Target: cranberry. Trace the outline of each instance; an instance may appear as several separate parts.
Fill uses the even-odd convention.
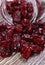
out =
[[[21,24],[17,24],[15,27],[15,28],[18,33],[22,32],[23,28]]]
[[[11,50],[2,46],[0,46],[0,56],[4,58],[7,57],[11,56],[12,52],[10,51]]]
[[[30,14],[33,13],[33,7],[32,3],[28,3],[27,6],[28,10],[27,8],[28,12],[30,12]]]
[[[23,36],[22,34],[22,39],[23,39],[27,41],[31,40],[30,39],[30,35],[28,34],[24,34]]]
[[[33,31],[33,24],[30,23],[28,26],[27,32],[28,31],[30,33],[34,32]]]
[[[27,44],[23,44],[23,45],[21,49],[21,54],[23,58],[28,59],[29,58],[31,54],[31,50]],[[25,50],[25,51],[24,52],[24,50]]]
[[[0,43],[3,39],[3,37],[1,31],[0,34]]]
[[[29,22],[32,18],[32,13],[28,13],[27,15],[27,19],[29,19]]]
[[[12,11],[14,11],[14,12],[18,10],[20,10],[20,4],[19,6],[15,6]]]
[[[21,24],[24,26],[26,26],[30,23],[29,22],[27,19],[23,19],[25,20],[22,20]]]
[[[14,23],[18,22],[18,24],[21,20],[21,12],[19,11],[15,11],[12,16]]]
[[[13,30],[11,29],[10,28],[7,32],[8,37],[12,37],[13,34]]]
[[[43,41],[41,37],[37,36],[32,36],[33,41],[39,44],[40,43]]]
[[[21,46],[20,42],[14,41],[16,42],[13,42],[10,46],[12,51],[15,52],[19,52],[21,48]]]
[[[42,48],[37,45],[32,45],[30,48],[33,52],[38,53],[40,53],[42,50]]]
[[[34,32],[40,35],[44,34],[43,33],[43,30],[44,29],[40,28]]]
[[[28,15],[27,10],[24,10],[22,13],[22,17],[25,18],[27,18],[27,13]],[[24,16],[24,14],[25,14],[25,15]]]
[[[6,28],[6,24],[0,24],[0,32],[5,30]]]
[[[17,41],[18,43],[20,40],[20,36],[18,34],[14,34],[13,37],[13,42]]]
[[[27,3],[22,3],[21,6],[22,17],[25,18],[27,17]],[[25,14],[25,15],[24,16],[24,14]]]
[[[43,24],[41,20],[37,21],[36,20],[36,24],[40,27],[42,28],[43,26]]]
[[[5,40],[1,42],[0,45],[1,46],[8,47],[9,48],[11,43],[8,41]]]
[[[27,3],[25,2],[21,4],[21,10],[22,12],[26,10],[27,10]]]
[[[22,35],[26,38],[30,38],[30,36],[31,35],[27,34]]]

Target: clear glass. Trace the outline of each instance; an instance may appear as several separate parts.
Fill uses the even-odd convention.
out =
[[[12,18],[8,13],[6,9],[6,4],[5,6],[6,2],[7,1],[11,1],[13,0],[2,0],[1,3],[1,12],[3,17],[6,21],[7,22],[10,24],[13,24],[13,19]],[[30,22],[33,20],[34,23],[36,19],[38,14],[38,10],[37,5],[35,0],[26,0],[27,2],[31,2],[33,6],[34,9],[33,16]],[[21,0],[19,0],[19,1],[20,1]]]

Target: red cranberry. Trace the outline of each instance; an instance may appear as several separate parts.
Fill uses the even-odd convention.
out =
[[[7,32],[8,37],[12,37],[13,34],[13,30],[11,29],[10,28]]]
[[[33,13],[33,7],[32,3],[28,3],[27,6],[28,9],[27,9],[30,14]]]
[[[38,53],[40,53],[42,50],[42,48],[37,45],[32,45],[30,48],[33,52]]]
[[[41,37],[37,36],[32,36],[33,41],[37,44],[39,44],[43,41]]]
[[[27,10],[27,3],[25,2],[24,1],[21,5],[21,10],[22,12],[26,10]]]
[[[32,18],[32,13],[28,13],[27,15],[27,19],[29,19],[29,22]]]
[[[30,33],[34,32],[33,31],[33,24],[30,23],[28,26],[27,32],[28,31]]]
[[[41,20],[37,21],[36,20],[36,24],[40,27],[42,28],[43,26],[43,24]]]
[[[19,52],[21,48],[21,45],[19,41],[20,40],[18,36],[18,40],[15,36],[15,38],[10,46],[11,50],[14,52]]]
[[[25,3],[27,1],[25,0],[21,0],[21,3]]]
[[[24,34],[23,36],[22,34],[22,39],[23,39],[27,41],[31,40],[30,39],[30,35],[28,34]]]
[[[17,24],[15,27],[15,28],[18,33],[22,32],[23,28],[21,24]]]
[[[34,32],[40,35],[44,34],[43,33],[43,30],[44,29],[40,28]]]
[[[18,22],[18,24],[21,20],[21,12],[19,11],[15,11],[12,16],[14,23]]]
[[[30,38],[30,36],[31,35],[27,34],[22,35],[26,38]]]
[[[24,26],[26,26],[30,23],[29,22],[27,19],[23,19],[25,20],[22,20],[21,24]]]
[[[18,34],[14,34],[13,37],[13,42],[17,42],[15,41],[19,42],[20,40],[20,36]]]
[[[27,13],[28,15],[27,10],[23,10],[25,11],[22,11],[22,16],[23,18],[27,18]]]
[[[1,31],[0,34],[0,43],[3,39],[3,37]]]
[[[6,24],[0,24],[0,32],[5,30],[6,28]]]
[[[15,6],[12,11],[14,11],[14,12],[18,10],[20,10],[20,4],[19,6]]]
[[[9,42],[5,40],[1,42],[0,45],[0,46],[4,46],[5,48],[8,47],[9,49],[10,45],[10,42]]]
[[[4,58],[7,57],[9,57],[12,53],[10,50],[2,46],[0,46],[0,56]]]
[[[23,45],[21,49],[21,54],[23,58],[28,59],[30,56],[31,55],[31,51],[28,45],[27,44],[23,44]]]
[[[23,18],[26,18],[27,16],[27,3],[22,3],[21,6],[21,10]],[[24,16],[24,14],[25,14],[25,15]]]

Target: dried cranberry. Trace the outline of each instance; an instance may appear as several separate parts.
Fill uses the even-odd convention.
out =
[[[27,6],[28,10],[27,8],[28,12],[33,13],[33,7],[32,3],[28,3]]]
[[[7,57],[11,56],[12,52],[10,51],[11,50],[2,46],[0,46],[0,56],[4,58]]]
[[[40,35],[43,35],[43,30],[44,29],[40,28],[34,32],[38,34]]]
[[[14,12],[21,9],[20,6],[19,4],[19,6],[15,6],[12,11],[14,11]]]
[[[0,34],[0,43],[3,39],[3,37],[1,31]]]
[[[23,36],[22,34],[22,39],[23,39],[27,41],[31,40],[30,39],[30,35],[28,34],[24,34]]]
[[[6,47],[4,48],[8,47],[9,48],[11,43],[8,41],[5,40],[1,42],[0,45],[1,46]]]
[[[19,52],[21,48],[21,45],[19,41],[13,41],[11,45],[10,44],[10,49],[14,52]]]
[[[24,26],[26,26],[30,23],[29,22],[27,19],[23,19],[25,20],[22,20],[21,24]]]
[[[28,26],[27,32],[28,31],[30,33],[34,32],[33,31],[33,24],[30,23]]]
[[[18,33],[22,32],[23,28],[21,24],[17,24],[15,27],[15,28]]]
[[[13,34],[13,30],[11,29],[10,28],[7,32],[8,37],[12,37]]]
[[[13,42],[17,41],[18,43],[20,40],[20,36],[18,34],[14,34],[13,37]]]
[[[31,45],[30,49],[34,52],[36,53],[40,53],[42,50],[42,48],[37,45]]]
[[[21,12],[19,11],[14,11],[13,15],[12,16],[14,23],[18,22],[18,24],[21,20]]]
[[[22,13],[22,17],[25,18],[27,18],[27,14],[28,14],[27,10],[24,10]],[[25,14],[25,15],[24,16],[24,14]]]
[[[32,36],[33,41],[39,44],[40,43],[43,41],[41,37],[37,36]]]
[[[23,58],[28,59],[29,58],[31,54],[31,50],[27,44],[23,44],[22,48],[21,49],[21,54]]]
[[[0,24],[0,32],[6,30],[6,24],[2,23],[4,24]]]
[[[22,17],[25,18],[27,17],[27,3],[22,3],[21,5],[21,9]],[[25,14],[25,15],[24,16],[24,14]]]

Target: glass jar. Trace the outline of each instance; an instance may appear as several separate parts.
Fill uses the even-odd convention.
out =
[[[8,13],[6,7],[6,2],[13,2],[15,0],[1,0],[1,13],[3,17],[6,21],[7,22],[10,24],[13,24],[13,19],[12,18]],[[33,15],[30,21],[31,22],[35,22],[36,19],[38,14],[38,10],[37,5],[35,0],[26,0],[26,2],[32,3],[33,7],[34,10]],[[19,0],[19,1],[20,1],[21,0]]]

